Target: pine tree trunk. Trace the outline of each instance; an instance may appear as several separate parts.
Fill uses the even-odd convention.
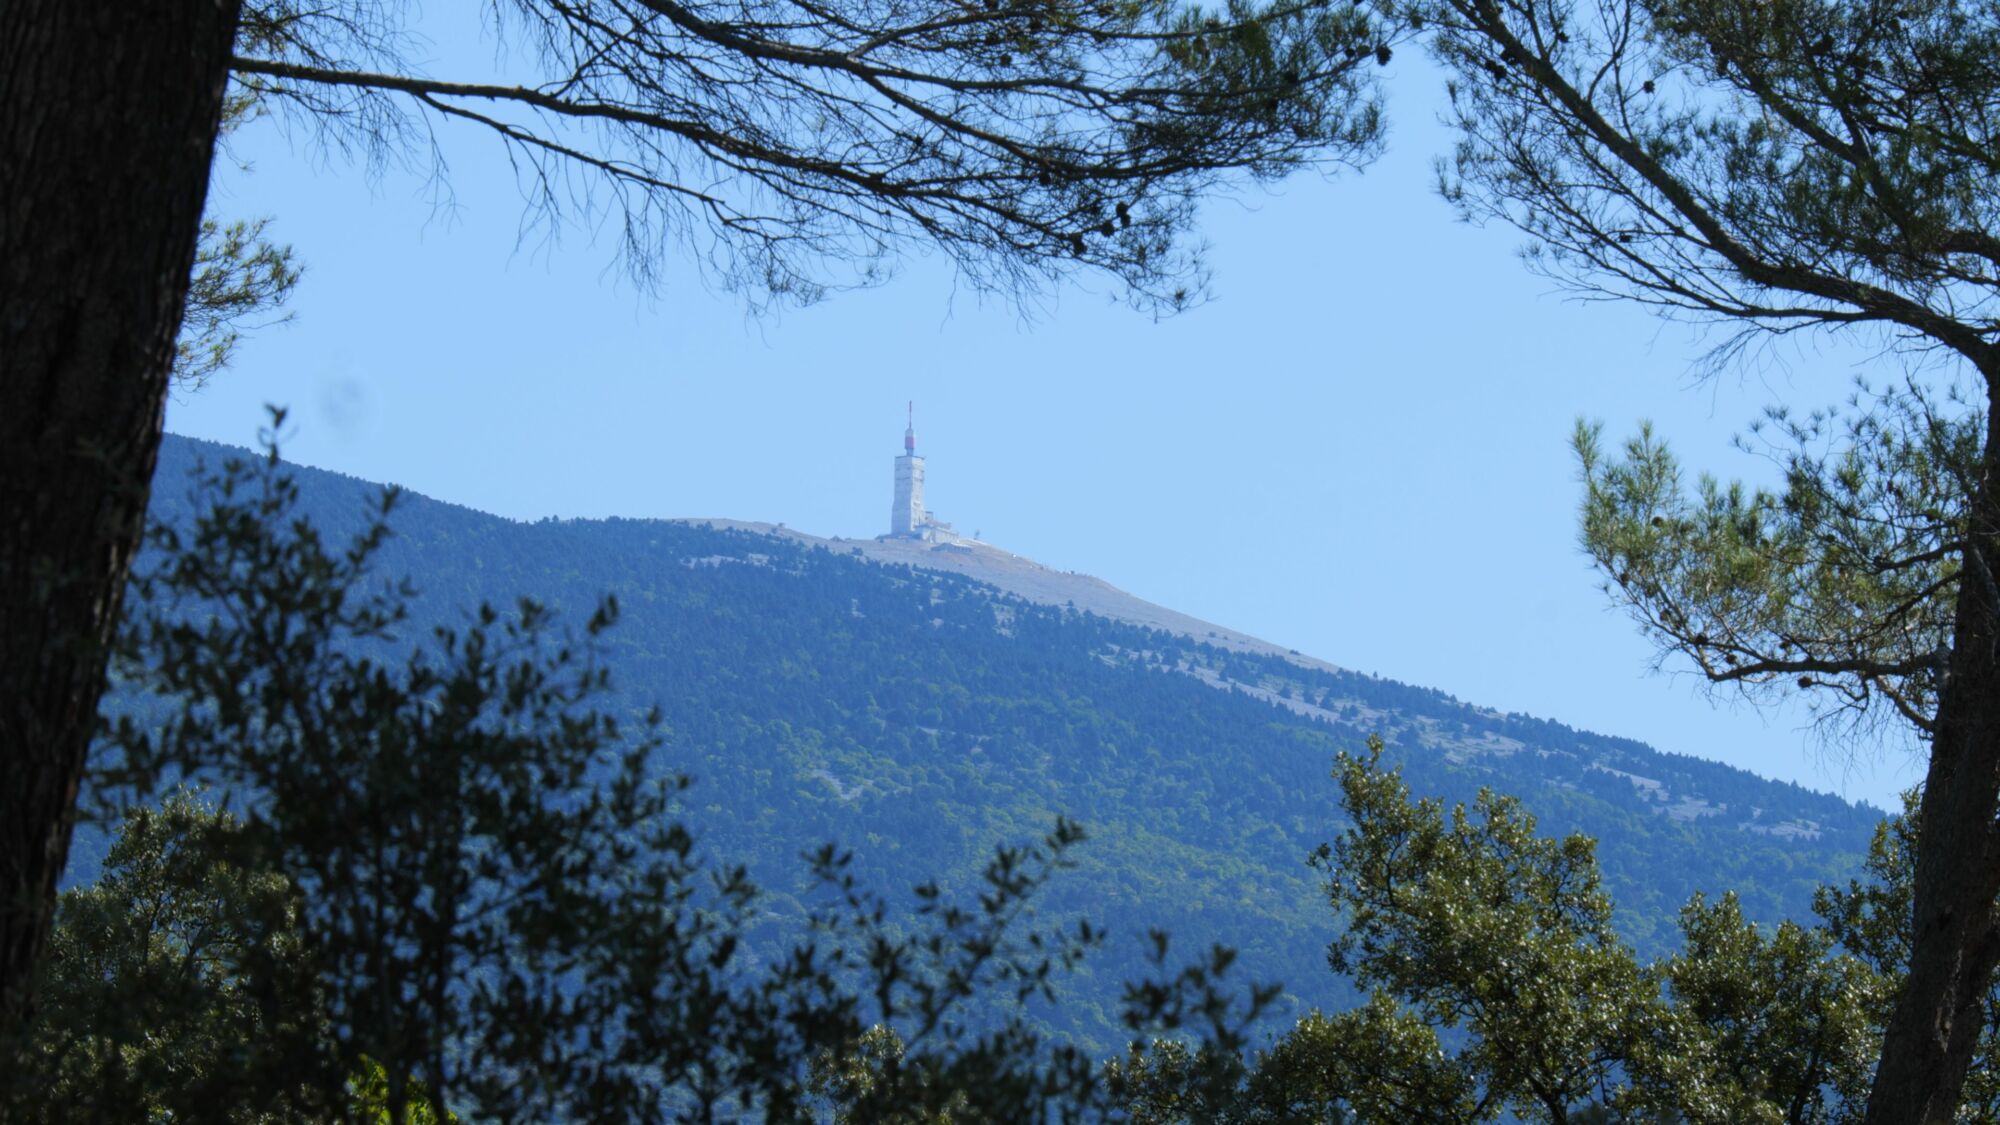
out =
[[[1922,803],[1914,879],[1913,944],[1908,976],[1888,1028],[1866,1119],[1869,1125],[1943,1125],[1954,1120],[1960,1094],[1985,1018],[1984,999],[2000,954],[2000,922],[1994,910],[2000,892],[2000,750],[2000,463],[2000,368],[1986,373],[1989,392],[1985,461],[1972,506],[1970,541],[1959,583],[1950,674],[1941,697]]]
[[[160,436],[168,376],[203,207],[241,0],[0,0],[0,1045],[11,1039],[30,1009],[30,974],[47,936],[56,883],[68,851],[72,810],[104,680],[104,652],[139,536]]]

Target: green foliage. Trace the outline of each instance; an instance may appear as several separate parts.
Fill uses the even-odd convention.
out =
[[[1343,756],[1337,772],[1352,825],[1318,855],[1342,932],[1328,951],[1331,964],[1370,991],[1367,1003],[1335,1015],[1310,1014],[1259,1058],[1247,1078],[1224,1099],[1183,1084],[1197,1056],[1170,1043],[1123,1065],[1135,1120],[1157,1125],[1173,1122],[1532,1121],[1557,1125],[1610,1120],[1734,1123],[1847,1121],[1866,1094],[1889,981],[1858,958],[1836,951],[1830,931],[1787,924],[1766,935],[1745,922],[1733,897],[1710,906],[1698,896],[1682,914],[1682,949],[1662,961],[1644,965],[1616,936],[1588,837],[1546,838],[1516,801],[1482,792],[1472,808],[1414,799],[1400,775],[1382,767],[1379,741],[1366,757]]]
[[[309,1119],[330,1114],[341,1075],[330,1069],[311,953],[297,926],[300,904],[294,887],[278,873],[242,865],[231,858],[242,821],[177,791],[156,808],[135,808],[125,819],[97,883],[63,893],[50,946],[37,975],[40,1003],[13,1075],[0,1089],[8,1121],[187,1121],[252,1122]]]
[[[1437,1030],[1378,990],[1363,1005],[1330,1017],[1314,1011],[1298,1021],[1291,1032],[1257,1055],[1255,1068],[1245,1073],[1240,1059],[1220,1059],[1172,1040],[1134,1045],[1127,1057],[1107,1067],[1112,1086],[1126,1093],[1128,1114],[1137,1125],[1171,1125],[1188,1122],[1240,1125],[1342,1125],[1376,1121],[1469,1122],[1489,1118],[1466,1071],[1444,1051]],[[1243,1075],[1232,1089],[1211,1076],[1222,1073]]]
[[[1675,1109],[1688,1122],[1771,1123],[1850,1120],[1865,1102],[1880,1046],[1881,1024],[1894,983],[1848,953],[1835,953],[1836,939],[1827,929],[1786,922],[1765,932],[1745,921],[1733,896],[1710,904],[1698,895],[1682,912],[1683,948],[1654,969],[1667,987],[1670,1006],[1654,1013],[1650,1037],[1634,1051],[1635,1103]]]
[[[1876,394],[1863,387],[1841,412],[1818,413],[1801,420],[1774,410],[1767,420],[1779,435],[1766,451],[1785,473],[1782,490],[1752,489],[1703,476],[1690,496],[1675,457],[1647,428],[1626,445],[1621,460],[1604,456],[1595,427],[1579,426],[1575,442],[1587,486],[1582,521],[1583,545],[1610,580],[1608,588],[1664,650],[1685,653],[1708,679],[1754,691],[1803,688],[1829,707],[1859,712],[1882,698],[1915,727],[1930,731],[1952,632],[1968,500],[1983,446],[1984,412],[1957,402],[1942,404],[1915,385]]]
[[[825,1050],[813,1059],[808,1080],[811,1090],[835,1108],[834,1125],[855,1125],[862,1122],[880,1121],[885,1125],[950,1125],[955,1117],[962,1120],[975,1116],[965,1090],[949,1090],[939,1104],[906,1109],[885,1117],[862,1117],[855,1110],[872,1102],[888,1082],[888,1076],[902,1067],[906,1054],[904,1040],[891,1028],[876,1024],[844,1051]]]
[[[1320,855],[1341,931],[1328,954],[1334,967],[1372,990],[1367,1003],[1333,1016],[1312,1013],[1264,1053],[1231,1096],[1194,1099],[1178,1084],[1191,1056],[1169,1048],[1131,1071],[1132,1115],[1143,1122],[1429,1121],[1668,1122],[1708,1125],[1841,1123],[1861,1120],[1910,941],[1911,850],[1921,827],[1909,812],[1881,825],[1864,877],[1819,894],[1820,923],[1758,926],[1746,920],[1735,897],[1694,897],[1681,912],[1679,948],[1647,964],[1615,938],[1590,839],[1542,837],[1517,802],[1483,793],[1471,809],[1413,798],[1398,773],[1382,768],[1379,744],[1365,757],[1343,756],[1338,770],[1352,826]],[[1955,1121],[1995,1121],[1991,1082],[2000,1045],[1989,1024]]]
[[[176,341],[172,378],[178,385],[198,387],[229,363],[246,329],[283,320],[277,312],[301,276],[290,247],[274,244],[265,237],[271,220],[262,218],[225,223],[212,219],[202,220],[180,333]]]
[[[365,1055],[352,1075],[343,1080],[330,1042],[314,948],[301,928],[298,889],[278,872],[252,870],[237,862],[244,821],[184,789],[170,792],[158,807],[139,805],[125,815],[99,881],[63,894],[50,949],[38,968],[40,1007],[11,1081],[0,1089],[7,1121],[255,1122],[343,1120],[368,1125],[396,1123],[388,1072]],[[448,1125],[458,1118],[437,1112],[420,1082],[409,1085],[401,1106],[405,1125]]]
[[[1468,1121],[1476,1119],[1479,1109],[1477,1093],[1464,1069],[1446,1054],[1436,1029],[1400,1007],[1379,989],[1360,1007],[1329,1017],[1316,1012],[1308,1015],[1262,1057],[1248,1084],[1245,1116],[1252,1122]]]
[[[286,320],[290,315],[278,313],[302,275],[291,248],[267,240],[270,218],[226,222],[206,216],[201,223],[176,343],[171,377],[178,386],[198,388],[229,363],[245,331]],[[221,128],[224,137],[258,115],[257,99],[239,94],[226,100]]]
[[[351,1098],[350,1119],[362,1125],[397,1125],[392,1110],[392,1095],[388,1072],[375,1060],[364,1057],[361,1061],[363,1069],[360,1076],[350,1081],[348,1088]],[[454,1125],[459,1119],[451,1113],[440,1114],[432,1104],[421,1082],[412,1082],[407,1092],[404,1125]]]
[[[1513,799],[1482,792],[1470,812],[1461,804],[1448,813],[1436,798],[1413,802],[1400,775],[1381,769],[1379,740],[1366,758],[1342,756],[1338,770],[1346,809],[1355,823],[1319,855],[1332,906],[1346,927],[1329,951],[1329,964],[1376,993],[1375,1003],[1351,1027],[1354,1047],[1373,1061],[1356,1069],[1373,1101],[1409,1096],[1393,1063],[1423,1058],[1422,1029],[1463,1030],[1466,1042],[1449,1067],[1430,1068],[1412,1094],[1433,1106],[1471,1104],[1470,1121],[1505,1110],[1530,1120],[1561,1122],[1576,1104],[1607,1098],[1654,988],[1611,926],[1611,902],[1601,889],[1592,840],[1576,834],[1555,841],[1536,835],[1536,821]],[[1407,1017],[1387,1011],[1390,997],[1407,1010]]]

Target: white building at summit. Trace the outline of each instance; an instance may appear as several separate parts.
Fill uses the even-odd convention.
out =
[[[936,519],[926,510],[924,500],[925,461],[915,453],[914,410],[911,402],[904,440],[904,453],[895,459],[894,494],[889,533],[885,538],[913,539],[936,543],[958,543],[964,538],[953,532],[950,524]]]

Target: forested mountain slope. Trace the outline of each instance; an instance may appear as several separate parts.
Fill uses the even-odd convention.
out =
[[[1294,1003],[1333,1005],[1349,999],[1323,962],[1332,924],[1305,856],[1334,830],[1333,754],[1379,731],[1418,792],[1465,800],[1483,785],[1520,796],[1548,830],[1593,833],[1628,935],[1646,952],[1670,942],[1677,909],[1694,890],[1737,889],[1752,917],[1804,916],[1814,884],[1848,875],[1879,813],[1738,770],[1541,720],[1486,711],[1444,695],[1237,643],[1230,648],[1068,607],[1029,601],[957,573],[870,561],[855,544],[683,522],[624,520],[517,523],[416,496],[404,496],[381,564],[385,576],[408,575],[421,593],[407,637],[426,636],[430,622],[462,623],[482,600],[503,606],[530,594],[581,624],[602,594],[616,594],[624,612],[607,645],[619,691],[636,711],[657,705],[671,734],[665,767],[694,775],[686,812],[711,853],[745,863],[772,892],[771,925],[797,917],[802,852],[825,840],[853,848],[862,877],[901,902],[911,884],[934,875],[964,885],[996,843],[1036,838],[1063,812],[1089,829],[1082,863],[1042,903],[1043,912],[1079,911],[1114,930],[1114,944],[1076,981],[1057,1020],[1107,1049],[1119,1042],[1111,1013],[1120,981],[1136,973],[1147,928],[1169,929],[1182,949],[1219,941],[1239,948],[1248,977],[1284,980]],[[330,534],[359,526],[378,486],[302,467],[297,470],[309,515]],[[155,487],[156,519],[189,520],[191,466],[247,453],[169,436]],[[92,846],[80,841],[76,871],[88,869]]]

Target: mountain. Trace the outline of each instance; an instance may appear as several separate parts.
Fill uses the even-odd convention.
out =
[[[1141,973],[1145,931],[1167,929],[1180,949],[1236,946],[1248,979],[1285,981],[1288,1004],[1336,1006],[1352,999],[1323,963],[1333,923],[1305,857],[1339,828],[1331,757],[1379,732],[1418,793],[1466,801],[1483,785],[1521,797],[1547,831],[1592,833],[1627,935],[1645,953],[1671,945],[1677,910],[1693,891],[1737,890],[1754,919],[1806,915],[1813,886],[1852,874],[1879,812],[1792,785],[1639,743],[1463,703],[1444,693],[1347,671],[1141,601],[1093,578],[1051,570],[988,545],[820,539],[786,529],[731,521],[559,520],[519,523],[406,493],[380,560],[385,577],[409,576],[420,592],[408,636],[529,594],[581,624],[602,594],[616,593],[624,610],[606,649],[621,696],[635,710],[658,706],[671,735],[662,765],[695,777],[683,809],[710,853],[750,865],[777,920],[802,916],[800,854],[827,840],[852,848],[861,878],[899,903],[924,878],[965,887],[995,845],[1037,838],[1063,813],[1090,832],[1079,866],[1039,903],[1044,916],[1080,912],[1112,928],[1114,944],[1083,970],[1050,1020],[1106,1051],[1122,1040],[1112,1017],[1121,981]],[[307,514],[329,535],[358,527],[380,487],[338,474],[296,467]],[[185,524],[200,502],[186,482],[195,464],[247,453],[169,436],[155,483],[154,519]],[[71,877],[87,877],[95,844],[83,841]]]

